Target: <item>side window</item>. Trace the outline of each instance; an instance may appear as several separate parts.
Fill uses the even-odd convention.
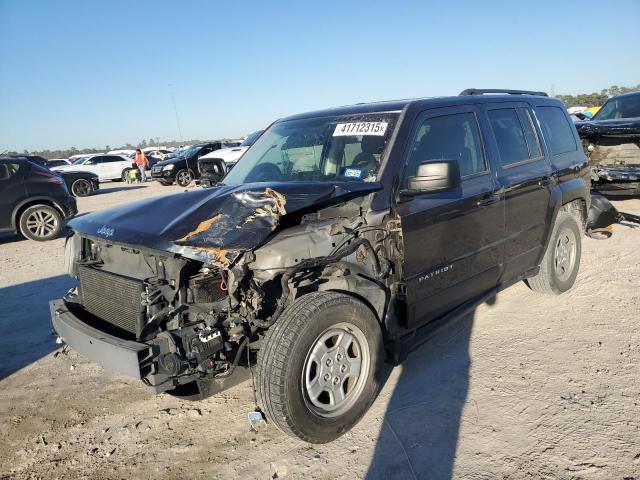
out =
[[[415,175],[418,165],[426,161],[449,160],[458,160],[461,176],[466,176],[486,171],[486,167],[476,115],[472,113],[458,113],[425,119],[418,129],[412,148],[405,175],[407,177]]]
[[[530,158],[539,158],[543,156],[542,151],[537,132],[534,125],[531,115],[528,109],[522,108],[518,108],[521,123],[524,131]]]
[[[577,150],[577,147],[573,133],[573,126],[569,124],[565,114],[561,108],[548,106],[549,107],[536,107],[536,113],[539,119],[543,134],[549,144],[552,155],[558,155]]]
[[[499,149],[501,164],[506,165],[523,161],[531,158],[524,131],[517,112],[515,108],[503,108],[499,109],[493,109],[488,111],[489,120]]]
[[[0,181],[7,180],[14,176],[19,169],[19,165],[17,164],[5,162],[0,162]]]
[[[107,156],[109,157],[104,157],[104,162],[107,163],[112,163],[124,161],[125,159],[121,157],[117,156]]]
[[[90,164],[96,165],[104,163],[104,157],[97,156],[89,159],[89,164]]]

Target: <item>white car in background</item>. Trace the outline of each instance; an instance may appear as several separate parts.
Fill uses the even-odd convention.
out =
[[[126,180],[129,170],[135,168],[132,159],[119,155],[106,155],[95,155],[79,160],[71,165],[60,166],[51,168],[51,170],[63,172],[68,171],[82,171],[96,174],[101,182],[109,180]]]
[[[219,158],[224,161],[228,169],[232,168],[240,158],[257,139],[263,132],[263,130],[259,130],[249,135],[239,146],[219,149],[200,157],[200,159],[206,159]]]

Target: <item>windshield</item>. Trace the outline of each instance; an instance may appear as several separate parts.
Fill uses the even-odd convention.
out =
[[[240,145],[242,147],[250,147],[263,132],[263,130],[261,130],[253,133],[248,136]]]
[[[87,162],[90,158],[91,157],[84,157],[79,159],[74,162],[75,165],[81,165]]]
[[[182,150],[178,153],[175,156],[175,158],[179,157],[183,158],[190,157],[199,151],[202,147],[197,145],[194,145]]]
[[[594,117],[593,120],[605,120],[640,117],[640,94],[636,95],[614,98],[607,101]]]
[[[308,181],[334,182],[355,181],[375,181],[379,168],[382,155],[396,124],[399,113],[386,112],[374,114],[313,118],[280,122],[276,123],[261,136],[223,180],[226,185],[238,185],[243,183],[276,181],[281,182]]]

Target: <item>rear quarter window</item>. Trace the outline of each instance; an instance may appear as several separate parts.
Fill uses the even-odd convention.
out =
[[[0,162],[0,180],[7,180],[14,176],[17,172],[20,166],[16,163],[4,162]]]
[[[537,106],[536,112],[542,131],[551,151],[552,155],[558,155],[578,150],[573,131],[576,128],[570,124],[562,108],[550,106]]]

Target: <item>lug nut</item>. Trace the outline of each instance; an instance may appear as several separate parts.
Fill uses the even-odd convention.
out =
[[[338,385],[340,382],[340,377],[336,376],[333,381],[334,385]]]
[[[326,360],[326,364],[327,366],[331,366],[332,365],[332,361],[330,358]]]
[[[347,369],[346,365],[344,364],[342,364],[340,368],[340,372],[343,373],[345,373]]]
[[[336,361],[341,361],[342,359],[342,354],[338,353],[336,359],[338,360]]]
[[[330,373],[329,375],[328,373],[324,375],[324,379],[325,381],[329,381],[330,379]]]

